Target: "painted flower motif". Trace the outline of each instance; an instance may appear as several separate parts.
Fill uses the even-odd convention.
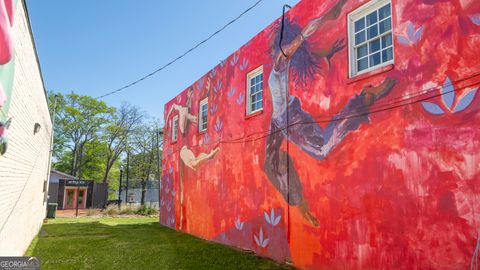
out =
[[[201,91],[203,89],[204,85],[204,80],[202,79],[200,80],[199,80],[196,87],[197,91]]]
[[[237,54],[234,54],[232,60],[230,62],[231,66],[235,66],[238,62],[239,58]]]
[[[268,245],[269,241],[269,239],[268,238],[264,239],[263,230],[261,226],[259,233],[257,238],[257,235],[254,235],[254,239],[258,247],[264,248]]]
[[[245,222],[241,222],[239,215],[235,220],[235,223],[234,221],[236,229],[240,231],[243,229],[244,223]]]
[[[264,212],[265,219],[267,223],[273,226],[274,226],[278,225],[281,219],[281,217],[280,215],[276,217],[275,214],[274,210],[272,207],[270,215],[266,212]]]
[[[172,196],[175,196],[176,194],[175,190],[172,190],[171,192]]]
[[[455,89],[450,79],[447,77],[440,91],[441,93],[441,98],[445,108],[447,108],[447,112],[439,105],[435,103],[425,101],[421,102],[424,109],[428,112],[434,115],[441,115],[447,113],[457,113],[466,109],[472,102],[478,89],[478,87],[470,90],[457,98],[456,93]],[[458,101],[454,107],[454,102],[456,97]]]
[[[221,90],[222,86],[222,81],[218,81],[216,85],[215,85],[213,89],[215,93],[217,93]]]
[[[240,64],[240,69],[241,71],[245,71],[248,67],[249,62],[247,58],[244,58],[244,59],[241,65]]]
[[[215,76],[216,74],[216,69],[214,69],[216,68],[212,69],[209,75],[212,80]]]
[[[220,61],[220,66],[223,68],[227,62],[227,60],[225,59]]]
[[[478,26],[480,26],[480,12],[479,14],[475,14],[470,16],[470,20],[473,21],[471,22]]]
[[[162,199],[161,198],[160,205],[162,206],[166,205],[165,204],[164,200]]]
[[[210,138],[208,134],[209,133],[206,133],[203,138],[203,143],[205,144],[209,144],[210,140]]]
[[[236,87],[232,86],[231,85],[230,89],[227,94],[228,97],[232,97],[235,93],[236,91]]]
[[[421,26],[418,28],[416,30],[412,22],[408,21],[406,31],[406,36],[401,35],[397,35],[397,39],[399,43],[404,45],[409,46],[413,45],[419,41],[422,35],[424,30],[424,26]]]
[[[219,118],[217,118],[217,120],[214,125],[214,129],[218,132],[220,132],[222,130],[223,126],[223,121]]]
[[[212,114],[216,113],[218,109],[218,105],[214,104],[213,103],[210,109],[211,114]]]
[[[236,100],[236,102],[239,106],[240,105],[243,103],[244,99],[244,94],[242,93],[241,92]]]
[[[169,169],[169,173],[172,174],[173,172],[173,168],[171,166]]]

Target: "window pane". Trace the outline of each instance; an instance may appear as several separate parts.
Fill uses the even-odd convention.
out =
[[[376,53],[376,54],[370,56],[370,65],[371,67],[377,65],[381,63],[381,58],[380,53]]]
[[[380,50],[380,39],[376,39],[376,40],[369,42],[370,53],[376,52]]]
[[[378,10],[380,20],[389,16],[390,16],[390,4],[387,4],[387,5],[379,9],[379,12]]]
[[[361,58],[367,55],[368,51],[367,48],[367,44],[366,44],[358,48],[357,49],[357,58]]]
[[[392,47],[389,48],[382,51],[382,62],[385,62],[390,60],[393,59],[393,52]]]
[[[264,81],[263,80],[263,73],[261,73],[260,76],[260,80]]]
[[[365,31],[362,31],[358,33],[355,36],[355,43],[356,45],[361,43],[365,41],[366,40],[365,37]]]
[[[385,48],[392,45],[392,34],[388,34],[388,35],[382,37],[382,48]]]
[[[357,62],[358,71],[361,71],[367,68],[368,68],[368,58],[366,58],[368,57],[364,58],[358,61]]]
[[[366,16],[367,27],[368,26],[369,26],[377,22],[377,11],[375,11]]]
[[[357,32],[365,28],[365,18],[361,18],[361,19],[355,22],[355,32]]]
[[[367,39],[370,39],[378,35],[378,32],[377,25],[375,25],[367,29]]]
[[[250,85],[254,85],[255,83],[255,78],[251,78],[250,83]]]
[[[391,28],[391,21],[392,20],[388,19],[386,20],[385,20],[379,23],[379,29],[380,34],[390,30]]]

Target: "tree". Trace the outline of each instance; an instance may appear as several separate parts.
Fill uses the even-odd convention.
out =
[[[94,164],[98,164],[99,158],[97,154],[105,146],[100,139],[100,133],[108,121],[108,116],[114,113],[114,108],[107,106],[105,102],[97,100],[91,97],[79,95],[72,93],[65,95],[57,94],[57,102],[54,150],[54,155],[60,164],[58,166],[68,170],[72,176],[77,176],[87,175],[92,172],[83,172],[79,175],[79,171],[84,168],[90,167]],[[55,94],[51,92],[49,96],[51,109],[53,109]],[[98,165],[94,168],[98,171]],[[65,164],[67,160],[69,164]],[[55,164],[56,169],[58,164]]]
[[[143,206],[145,202],[146,188],[147,182],[150,181],[159,179],[160,173],[158,169],[157,148],[158,144],[156,140],[159,129],[156,121],[149,122],[151,123],[141,125],[132,135],[129,139],[130,163],[129,165],[130,169],[130,178],[132,179],[132,183],[139,182],[142,188],[141,203]]]
[[[113,113],[110,118],[108,124],[107,124],[103,133],[103,139],[106,143],[107,147],[105,153],[105,169],[103,177],[103,182],[108,182],[109,173],[113,166],[120,156],[125,150],[128,136],[134,132],[141,124],[144,116],[137,107],[124,103],[123,103],[120,108]]]

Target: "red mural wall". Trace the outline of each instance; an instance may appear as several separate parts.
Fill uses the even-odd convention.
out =
[[[480,96],[477,92],[480,82],[480,2],[476,0],[421,0],[391,1],[393,63],[353,77],[349,75],[348,15],[369,1],[361,0],[303,0],[285,15],[282,52],[279,48],[282,17],[165,105],[165,132],[163,170],[160,197],[160,223],[203,238],[250,250],[279,261],[290,261],[299,267],[309,269],[327,268],[466,269],[477,256],[480,219]],[[263,111],[246,116],[247,73],[263,65]],[[206,131],[198,132],[200,101],[208,97],[208,118]],[[172,139],[172,128],[176,128],[177,140]]]

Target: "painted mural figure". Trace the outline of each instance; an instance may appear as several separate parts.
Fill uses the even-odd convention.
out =
[[[178,112],[179,122],[179,128],[180,132],[184,137],[188,126],[188,122],[197,123],[197,117],[191,114],[190,110],[192,103],[193,90],[194,89],[190,88],[187,93],[187,98],[185,106],[177,105],[179,104],[174,104],[171,106],[169,111],[167,115],[167,121],[170,117],[174,110]]]
[[[318,220],[310,211],[303,193],[303,188],[290,156],[280,148],[282,143],[286,139],[295,144],[312,157],[318,160],[324,160],[333,148],[337,146],[345,137],[349,133],[357,129],[363,123],[368,123],[368,114],[350,118],[358,108],[366,110],[377,100],[387,95],[396,83],[395,79],[387,78],[378,86],[365,87],[361,93],[352,97],[344,109],[331,119],[326,128],[320,127],[313,117],[308,113],[302,110],[299,99],[294,96],[288,96],[288,87],[290,67],[295,80],[299,82],[312,77],[319,68],[316,59],[325,58],[328,62],[333,55],[344,47],[342,40],[336,41],[330,49],[317,52],[312,52],[306,39],[316,32],[324,22],[338,18],[346,0],[341,0],[329,11],[324,16],[311,20],[303,30],[297,24],[286,19],[281,51],[278,45],[280,41],[280,31],[277,31],[277,36],[273,45],[273,68],[269,77],[268,82],[271,93],[273,111],[270,127],[270,133],[266,145],[266,159],[264,165],[264,170],[272,183],[290,205],[298,207],[304,218],[314,226],[319,226]],[[288,124],[297,123],[285,129],[288,117]]]
[[[13,54],[13,19],[14,5],[13,0],[0,0],[0,155],[6,154],[7,146],[7,131],[11,122],[11,119],[8,115],[8,105],[11,95],[11,87],[13,79],[13,66],[12,62]]]
[[[195,155],[193,151],[189,149],[187,145],[183,145],[179,154],[181,160],[180,165],[180,193],[179,191],[180,199],[180,229],[182,229],[184,223],[183,194],[185,166],[195,171],[206,162],[214,158],[219,153],[220,149],[218,146],[213,149],[208,153],[202,153]],[[167,121],[175,109],[178,113],[179,129],[183,137],[187,135],[188,127],[188,122],[197,123],[198,117],[193,115],[190,113],[192,104],[193,94],[193,90],[191,87],[187,92],[187,98],[184,106],[173,104],[170,109],[167,115]],[[210,81],[207,79],[204,95],[208,95],[210,88]],[[169,126],[173,128],[172,125]]]

